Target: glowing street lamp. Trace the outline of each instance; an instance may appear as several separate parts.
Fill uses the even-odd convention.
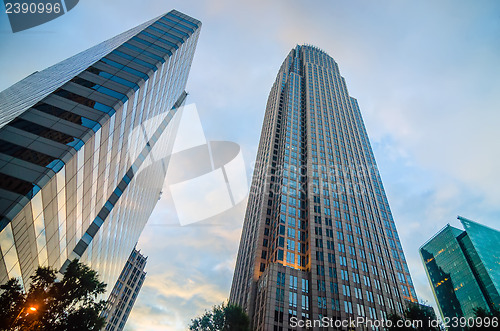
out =
[[[27,314],[34,313],[38,310],[37,309],[35,306],[30,306],[32,307],[23,307],[19,314],[18,314],[16,318],[12,324],[13,327],[23,312],[27,309]]]

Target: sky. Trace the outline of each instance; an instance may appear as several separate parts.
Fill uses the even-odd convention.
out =
[[[191,102],[196,104],[202,126],[207,140],[231,141],[240,145],[249,181],[253,169],[267,97],[280,65],[290,50],[297,44],[312,44],[326,51],[337,61],[351,95],[358,100],[419,299],[435,304],[418,252],[420,246],[448,223],[461,228],[456,216],[460,215],[499,229],[500,209],[500,92],[500,2],[493,0],[354,1],[338,0],[310,1],[288,0],[263,1],[199,0],[170,1],[86,0],[58,19],[29,30],[12,34],[5,13],[0,13],[0,91],[8,87],[33,72],[49,66],[174,8],[202,21],[203,25],[187,86]],[[147,278],[127,324],[126,330],[185,330],[190,319],[228,298],[246,204],[243,200],[233,208],[215,218],[187,226],[164,221],[176,217],[166,201],[161,199],[141,237],[138,247],[148,257]]]

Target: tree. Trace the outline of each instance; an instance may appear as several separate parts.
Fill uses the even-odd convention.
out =
[[[189,330],[194,331],[250,331],[250,324],[249,317],[241,307],[236,305],[221,303],[223,304],[214,306],[211,311],[207,311],[201,316],[191,320],[191,324],[189,326]]]
[[[482,307],[478,307],[473,309],[474,313],[474,321],[469,325],[467,329],[469,331],[498,329],[498,323],[491,323],[494,319],[498,322],[500,322],[500,310],[494,309],[488,310]]]
[[[31,285],[27,293],[23,292],[22,288],[18,280],[14,278],[9,280],[6,284],[0,286],[3,291],[0,295],[0,330],[12,331],[17,330],[58,331],[73,331],[100,330],[105,324],[104,318],[100,317],[100,313],[105,306],[105,301],[96,301],[99,294],[104,293],[106,285],[98,280],[97,272],[74,259],[69,265],[61,281],[57,281],[56,270],[46,267],[39,267],[31,278]]]
[[[387,316],[387,321],[388,321],[392,322],[389,324],[389,323],[386,325],[391,325],[391,326],[386,328],[387,331],[391,331],[410,330],[415,330],[410,327],[402,326],[398,326],[397,322],[402,321],[404,322],[404,318],[397,314],[393,313]]]
[[[399,330],[403,330],[434,331],[438,331],[441,329],[437,326],[433,326],[431,322],[436,320],[436,316],[432,310],[433,309],[423,309],[424,305],[421,305],[417,303],[408,303],[404,311],[404,318],[396,314],[390,314],[387,319],[391,321],[392,326],[387,328],[388,331]],[[405,323],[399,323],[403,326],[397,326],[398,321],[407,321],[406,325]],[[408,321],[412,322],[414,323],[408,323]]]
[[[2,290],[0,297],[0,330],[8,330],[11,325],[13,321],[12,317],[14,317],[20,314],[20,310],[23,305],[24,299],[22,291],[22,287],[19,283],[17,279],[13,278],[2,285],[0,285],[0,290]]]

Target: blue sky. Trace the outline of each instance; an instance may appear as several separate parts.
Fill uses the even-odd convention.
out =
[[[175,8],[202,21],[203,25],[187,88],[196,104],[207,139],[233,141],[241,145],[250,178],[268,93],[283,59],[296,44],[313,44],[327,51],[338,63],[351,95],[358,100],[418,294],[424,301],[434,302],[418,253],[418,247],[448,223],[460,227],[455,217],[459,214],[498,229],[500,216],[500,92],[500,2],[482,0],[398,1],[260,1],[201,0],[195,1],[106,1],[86,0],[79,3],[72,11],[58,19],[28,31],[12,34],[5,14],[0,14],[0,91],[33,72],[47,67],[156,16]],[[163,220],[175,216],[161,201],[142,236],[139,247],[148,257],[147,279],[127,326],[128,330],[184,330],[190,318],[228,297],[239,239],[245,202],[219,217],[218,222],[185,227],[161,224]]]

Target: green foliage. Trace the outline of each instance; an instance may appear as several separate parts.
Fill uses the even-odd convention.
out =
[[[223,303],[220,305],[214,306],[211,311],[207,311],[201,316],[192,320],[188,330],[195,331],[249,331],[250,320],[248,316],[242,308],[236,305]]]
[[[392,322],[390,323],[391,327],[386,328],[387,331],[406,330],[411,330],[411,328],[402,327],[398,327],[396,326],[398,321],[403,320],[405,320],[400,315],[393,313],[392,313],[387,316],[387,320]]]
[[[481,323],[474,322],[473,325],[471,325],[466,329],[470,331],[487,330],[498,329],[498,327],[493,327],[491,322],[493,318],[497,318],[495,319],[500,322],[500,311],[496,309],[494,309],[490,311],[482,307],[477,307],[479,308],[474,308],[474,314],[475,320],[477,319],[481,321]],[[489,327],[483,326],[486,320],[490,320]]]
[[[8,330],[14,319],[18,315],[22,305],[24,301],[24,295],[22,292],[22,288],[17,279],[13,278],[2,285],[0,285],[0,290],[2,290],[0,297],[0,330]]]
[[[69,265],[61,281],[57,281],[56,270],[40,266],[31,278],[32,282],[28,292],[24,293],[18,279],[11,279],[5,284],[0,286],[3,291],[0,295],[0,330],[6,330],[69,331],[100,330],[104,325],[104,319],[99,316],[105,305],[105,301],[96,302],[97,296],[105,292],[106,285],[98,280],[97,272],[74,259]]]
[[[419,304],[415,303],[408,303],[404,311],[404,318],[396,314],[392,314],[388,315],[388,320],[392,321],[392,326],[386,329],[389,331],[402,330],[434,331],[438,331],[441,329],[438,327],[432,327],[430,321],[436,320],[436,316],[428,311],[422,308]],[[413,321],[414,323],[410,326],[405,326],[405,324],[400,324],[404,326],[397,327],[398,321]]]

